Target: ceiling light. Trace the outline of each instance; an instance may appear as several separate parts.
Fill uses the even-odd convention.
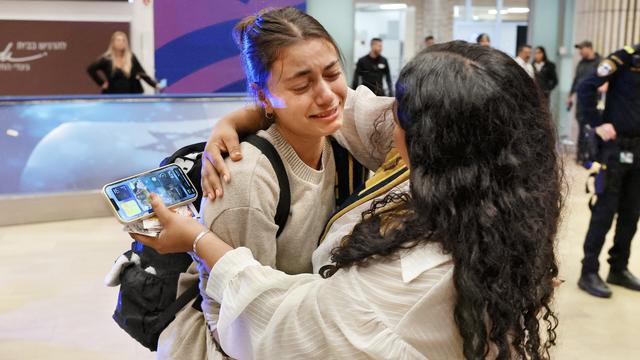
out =
[[[17,137],[19,136],[19,132],[17,130],[11,129],[7,129],[6,131],[6,135],[13,137]]]
[[[521,7],[515,7],[513,8],[508,8],[507,11],[508,13],[515,14],[520,14],[529,13],[529,8]]]
[[[395,4],[391,3],[393,4],[382,4],[380,5],[380,9],[385,10],[396,10],[408,8],[406,4],[397,3],[399,4]]]

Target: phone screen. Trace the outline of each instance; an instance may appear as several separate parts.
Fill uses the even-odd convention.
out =
[[[106,186],[105,193],[112,203],[121,218],[125,221],[131,221],[153,212],[149,197],[150,193],[155,193],[159,195],[167,206],[171,206],[183,202],[197,198],[197,191],[188,180],[182,170],[176,164],[155,170],[133,178],[123,180]]]

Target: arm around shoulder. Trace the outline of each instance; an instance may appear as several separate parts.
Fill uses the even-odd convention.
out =
[[[362,84],[355,90],[349,89],[344,109],[343,127],[332,136],[361,163],[369,169],[375,171],[382,163],[393,145],[390,141],[393,137],[394,122],[393,117],[393,103],[395,99],[391,97],[376,96],[372,91]]]

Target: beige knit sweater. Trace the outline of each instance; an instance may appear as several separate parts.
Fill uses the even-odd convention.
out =
[[[273,144],[283,161],[290,184],[291,202],[290,213],[285,227],[277,240],[275,239],[278,228],[274,221],[280,190],[275,172],[266,156],[253,146],[247,143],[240,144],[244,159],[239,162],[226,161],[232,176],[231,182],[225,185],[225,193],[223,197],[213,202],[205,200],[202,205],[202,216],[204,224],[234,248],[242,246],[252,249],[260,263],[276,268],[290,274],[311,272],[311,254],[316,248],[318,238],[323,230],[326,221],[331,214],[335,206],[334,186],[335,182],[335,166],[331,145],[326,140],[322,154],[322,167],[319,171],[311,168],[300,159],[294,150],[279,133],[275,124],[268,129],[257,134]]]

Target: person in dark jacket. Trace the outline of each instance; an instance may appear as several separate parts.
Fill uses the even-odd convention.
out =
[[[594,51],[592,43],[587,39],[575,45],[575,48],[579,50],[581,58],[576,68],[574,77],[570,92],[566,101],[566,106],[568,112],[574,105],[573,97],[576,93],[579,85],[585,79],[596,72],[596,68],[601,61],[601,57],[598,53]],[[585,133],[584,131],[586,123],[580,116],[583,110],[581,102],[577,98],[576,109],[576,120],[578,124],[577,155],[577,162],[581,163],[587,160],[585,155],[586,147]],[[604,89],[599,89],[599,93],[594,94],[595,98],[591,100],[596,102],[600,94]]]
[[[358,85],[363,84],[378,96],[384,96],[385,94],[383,87],[383,77],[386,78],[387,87],[388,91],[387,96],[393,96],[393,86],[388,62],[386,58],[381,55],[382,49],[382,40],[379,38],[373,38],[370,44],[371,48],[370,53],[362,57],[358,60],[352,86],[354,90]]]
[[[580,82],[590,75],[596,72],[597,67],[601,61],[601,56],[596,52],[594,50],[591,41],[585,40],[575,45],[575,48],[580,50],[581,59],[576,68],[574,79],[566,102],[569,109],[573,106],[573,95],[575,95]],[[578,108],[576,109],[577,113],[580,113],[580,104],[578,103]]]
[[[130,50],[127,36],[124,32],[117,31],[112,35],[109,47],[105,53],[88,67],[87,71],[91,77],[101,88],[103,94],[124,94],[129,93],[138,94],[143,93],[143,89],[139,79],[141,79],[158,90],[160,90],[159,84],[145,72],[141,65],[135,56]]]
[[[535,48],[534,63],[533,63],[535,74],[535,78],[547,101],[549,101],[550,93],[557,85],[558,81],[555,64],[547,59],[545,47],[539,46]]]

